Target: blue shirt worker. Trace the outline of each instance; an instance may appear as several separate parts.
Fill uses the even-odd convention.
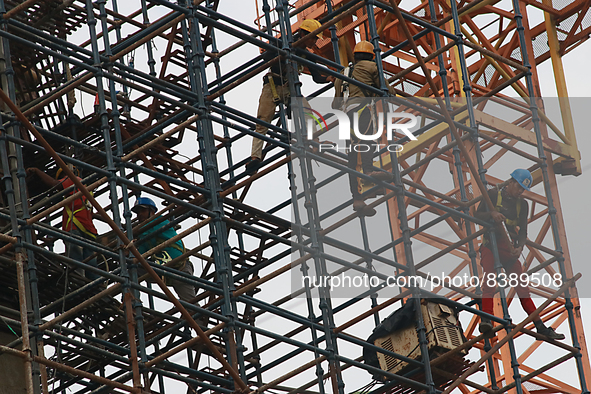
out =
[[[150,220],[144,227],[149,227],[145,230],[142,230],[136,235],[138,251],[143,254],[169,240],[177,235],[176,231],[172,228],[169,221],[165,220],[149,228],[151,224],[160,217],[156,215],[157,209],[156,204],[150,198],[144,197],[139,197],[132,209],[140,223]],[[161,250],[154,253],[146,258],[149,261],[158,264],[163,265],[183,255],[186,251],[183,243],[180,239]],[[166,284],[174,288],[177,294],[182,301],[189,302],[195,298],[195,288],[192,284],[173,278],[164,278]],[[189,259],[185,258],[168,267],[170,267],[193,276],[194,268]],[[138,276],[144,275],[146,271],[140,268],[138,271]]]

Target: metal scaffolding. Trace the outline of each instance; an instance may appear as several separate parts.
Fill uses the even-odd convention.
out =
[[[388,393],[443,392],[587,393],[591,372],[575,283],[580,275],[572,268],[555,175],[578,175],[582,171],[568,99],[559,99],[562,118],[557,126],[545,113],[536,66],[551,58],[559,97],[568,97],[560,58],[586,40],[591,32],[590,1],[514,0],[493,1],[261,0],[247,6],[258,14],[254,23],[241,16],[242,3],[213,0],[50,0],[0,1],[0,120],[0,163],[3,175],[0,197],[1,331],[0,357],[4,372],[19,377],[13,389],[29,393],[186,392]],[[404,145],[402,152],[379,151],[381,167],[392,174],[393,182],[376,185],[359,172],[361,190],[379,214],[370,218],[352,210],[349,196],[333,192],[354,170],[347,168],[345,154],[318,151],[318,143],[307,139],[299,105],[280,102],[273,124],[256,118],[256,103],[263,73],[277,60],[291,66],[288,71],[291,97],[333,97],[332,84],[317,87],[305,76],[312,69],[337,78],[352,59],[352,47],[362,39],[373,43],[379,72],[397,91],[392,99],[422,120],[412,139],[395,133],[393,141]],[[509,289],[495,300],[494,335],[479,335],[479,286],[407,286],[395,295],[383,296],[387,277],[375,267],[384,264],[392,277],[427,276],[436,271],[449,276],[481,276],[478,249],[490,225],[473,217],[477,204],[487,202],[487,187],[507,180],[507,163],[531,170],[535,187],[522,196],[530,202],[528,242],[523,261],[527,274],[559,275],[562,281],[532,288],[541,320],[568,333],[566,342],[547,340],[532,330],[532,315],[514,322],[509,311],[515,291]],[[132,218],[132,204],[140,196],[156,199],[162,220],[167,219],[187,247],[182,256],[163,266],[151,262],[148,256],[169,246],[165,243],[141,255],[133,231],[141,224]],[[445,353],[432,353],[427,345],[432,332],[424,318],[421,299],[433,300],[460,312],[465,342]],[[404,305],[413,306],[419,352],[401,354],[366,340],[383,319]],[[293,286],[293,276],[314,271],[318,276],[353,272],[377,277],[377,285],[359,297],[339,298],[326,286]],[[82,195],[94,208],[99,237],[94,241],[62,230],[62,209]],[[317,19],[322,26],[309,35],[322,35],[306,58],[294,50],[306,39],[293,35],[305,19]],[[26,170],[33,166],[54,177],[59,167],[75,186],[64,190],[49,190]],[[255,174],[245,173],[252,138],[264,140],[263,163]],[[194,286],[198,292],[191,302],[180,301],[164,282],[172,279]],[[366,362],[365,350],[408,365],[396,373]],[[64,243],[85,247],[93,254],[81,262],[66,256]],[[577,381],[560,380],[551,372],[561,364],[576,371]],[[186,258],[194,263],[194,276],[170,267]],[[386,98],[389,91],[365,85],[366,89]],[[255,133],[256,124],[270,128],[266,136]],[[355,242],[343,242],[340,233],[355,234]],[[330,169],[330,177],[319,177],[320,169]],[[81,271],[99,275],[90,281]],[[86,263],[97,257],[98,268]],[[277,54],[271,61],[264,52]]]

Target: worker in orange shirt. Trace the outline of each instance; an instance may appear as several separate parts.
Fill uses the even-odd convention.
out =
[[[94,225],[92,217],[92,207],[84,195],[79,198],[74,200],[64,207],[62,218],[62,229],[71,235],[94,241],[97,237],[97,231]],[[73,181],[67,177],[60,177],[62,170],[58,169],[55,178],[53,178],[36,167],[26,168],[27,177],[36,175],[42,183],[51,188],[59,188],[64,190],[74,185]],[[65,241],[67,257],[81,262],[92,256],[94,252],[88,248],[71,242]],[[85,275],[88,279],[92,280],[99,279],[98,275],[90,271],[85,271]],[[85,263],[91,266],[97,268],[97,258],[93,257]],[[72,195],[79,191],[75,188],[68,194]],[[80,180],[82,178],[76,177]]]

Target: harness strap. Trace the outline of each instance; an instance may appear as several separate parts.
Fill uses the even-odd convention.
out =
[[[521,207],[521,201],[522,200],[518,199],[516,204],[516,208],[517,218],[515,219],[506,219],[505,222],[507,227],[515,228],[519,223],[518,221],[519,219]],[[498,190],[496,203],[495,208],[496,211],[500,212],[502,207],[502,195],[501,190]],[[489,242],[488,238],[484,237],[483,245],[487,245]]]
[[[518,199],[516,205],[516,219],[505,219],[507,220],[505,222],[507,226],[515,227],[519,224],[519,220],[521,205],[521,201],[522,200]],[[497,195],[496,210],[500,212],[500,210],[502,207],[502,195],[501,190],[499,190]]]
[[[156,253],[152,255],[154,262],[160,265],[163,265],[173,260],[172,256],[165,250]],[[184,244],[181,239],[182,247],[175,243],[169,246],[179,251],[183,254],[187,251],[185,250]],[[186,263],[186,259],[170,267],[176,269],[181,270],[185,267]],[[162,243],[168,240],[160,237],[156,237],[155,239],[157,243]]]
[[[68,216],[68,219],[66,223],[66,229],[67,229],[71,222],[81,231],[85,234],[89,236],[94,239],[96,239],[97,235],[87,230],[83,225],[76,217],[76,213],[77,213],[86,209],[88,209],[84,206],[73,212],[70,208],[66,206],[65,210]]]
[[[345,105],[349,97],[349,81],[344,81],[342,82],[341,87],[341,91],[343,99],[343,102]],[[350,64],[349,66],[345,68],[344,73],[348,78],[352,78],[352,74],[354,69],[354,64]]]
[[[276,86],[273,77],[268,78],[268,80],[272,93],[273,97],[273,102],[277,104],[277,103],[281,102],[281,100],[277,92]]]

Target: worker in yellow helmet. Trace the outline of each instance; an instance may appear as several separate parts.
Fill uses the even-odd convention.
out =
[[[257,118],[265,122],[270,123],[274,116],[276,106],[280,103],[288,104],[290,97],[290,93],[287,74],[288,66],[284,59],[282,59],[270,66],[270,71],[263,78],[263,88],[259,99],[259,103],[257,113]],[[261,165],[264,140],[255,137],[252,142],[251,157],[246,166],[246,171],[249,175],[255,173]],[[306,19],[300,25],[292,40],[295,42],[315,31],[322,26],[316,19]],[[299,56],[305,58],[311,48],[315,46],[317,39],[322,38],[322,34],[319,33],[315,36],[311,36],[305,40],[302,44],[294,49],[294,53]],[[334,77],[330,76],[325,76],[313,68],[308,69],[315,83],[324,84],[334,81]],[[273,51],[266,51],[263,55],[264,61],[270,61],[276,57],[277,53]],[[262,135],[266,135],[268,127],[257,123],[255,131]],[[306,101],[304,101],[304,106],[309,107]]]
[[[335,82],[335,98],[331,106],[335,109],[339,108],[348,113],[352,122],[355,112],[358,117],[359,131],[365,135],[375,134],[372,122],[371,106],[365,98],[379,96],[354,84],[337,78]],[[367,41],[361,41],[354,46],[354,63],[342,71],[343,75],[369,86],[380,89],[380,78],[377,65],[374,60],[374,45]],[[377,152],[374,145],[377,141],[368,141],[364,144],[352,132],[351,137],[348,141],[348,168],[356,170],[359,155],[361,155],[362,172],[380,181],[392,181],[392,174],[381,171],[373,166],[373,155]],[[372,216],[376,214],[375,210],[367,206],[358,190],[358,179],[354,174],[349,174],[350,189],[353,197],[353,209],[365,216]],[[390,95],[395,95],[395,90],[386,82]],[[372,149],[365,149],[366,146],[374,146]]]

